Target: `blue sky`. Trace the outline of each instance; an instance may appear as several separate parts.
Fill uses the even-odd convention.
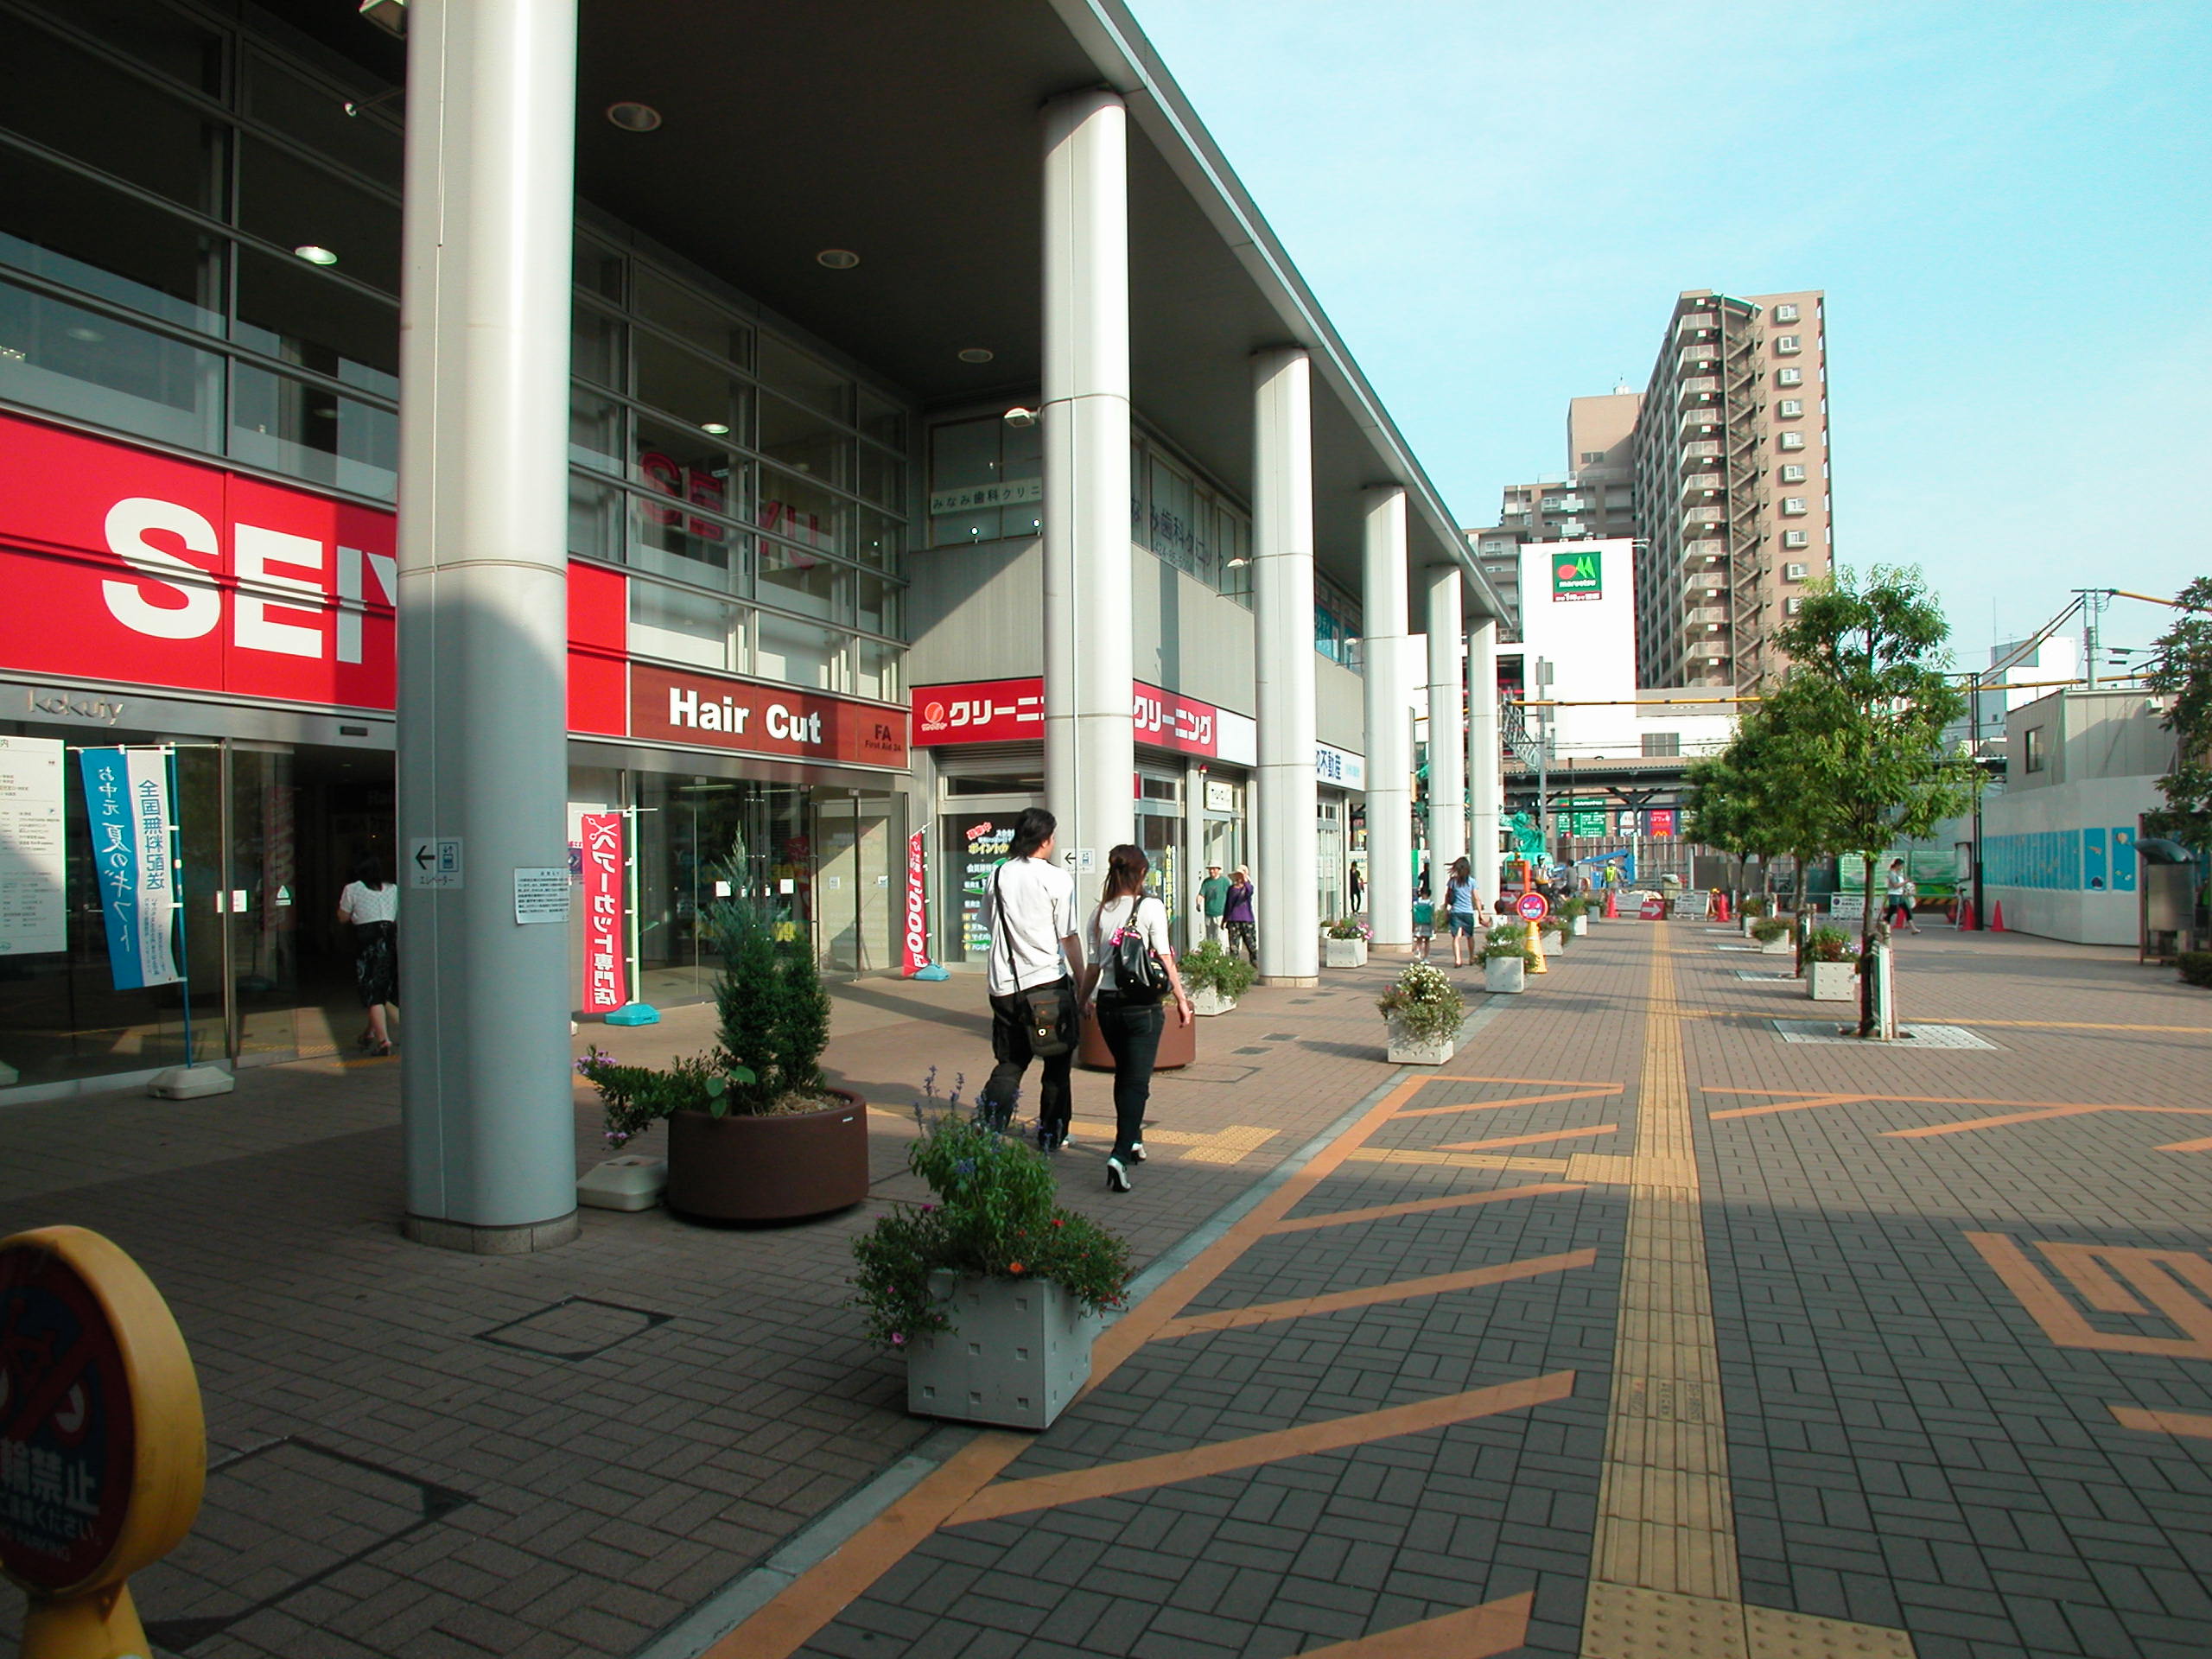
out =
[[[1919,564],[1944,599],[1961,659],[2004,635],[2038,626],[2082,585],[2170,594],[2212,564],[2212,6],[2196,0],[2070,0],[2069,3],[1580,4],[1548,7],[1415,0],[1130,0],[1137,15],[1464,524],[1494,522],[1501,486],[1565,469],[1567,399],[1645,383],[1674,296],[1693,287],[1744,293],[1826,289],[1838,562]],[[2171,613],[2122,600],[2107,616],[2107,642],[2142,644]]]

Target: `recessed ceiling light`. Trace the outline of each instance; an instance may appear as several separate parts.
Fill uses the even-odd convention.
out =
[[[959,360],[971,364],[984,364],[994,360],[995,353],[990,348],[970,347],[960,350],[957,354]]]
[[[78,326],[69,327],[64,331],[68,338],[84,343],[102,343],[106,337],[100,331],[86,327]]]
[[[718,436],[728,434],[731,429],[727,423],[714,422],[702,423],[701,429],[707,434]]]
[[[851,251],[840,248],[827,248],[819,251],[816,257],[818,264],[830,270],[848,270],[856,267],[861,262],[860,255]]]
[[[623,130],[638,133],[651,131],[661,126],[664,120],[659,111],[649,105],[634,101],[619,101],[608,105],[605,112],[609,122]]]
[[[334,251],[317,245],[303,245],[294,248],[296,255],[311,264],[320,266],[330,266],[339,263],[339,257]]]

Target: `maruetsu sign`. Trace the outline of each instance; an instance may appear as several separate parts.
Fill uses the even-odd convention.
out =
[[[1600,600],[1602,596],[1601,555],[1596,550],[1557,553],[1552,558],[1553,596],[1554,601]]]

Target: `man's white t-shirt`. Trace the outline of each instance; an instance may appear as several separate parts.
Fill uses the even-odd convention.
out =
[[[1124,927],[1131,927],[1142,935],[1148,947],[1164,959],[1172,955],[1166,914],[1161,901],[1148,893],[1137,900],[1126,896],[1102,905],[1094,912],[1084,943],[1090,960],[1101,965],[1096,991],[1113,991],[1118,989],[1115,964],[1106,942]],[[1135,906],[1135,920],[1131,921],[1131,906]]]
[[[1057,982],[1071,973],[1061,941],[1076,932],[1073,876],[1065,869],[1041,858],[1008,859],[997,868],[987,882],[982,918],[990,939],[987,988],[991,995],[1005,995]]]

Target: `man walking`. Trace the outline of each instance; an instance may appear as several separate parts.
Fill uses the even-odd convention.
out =
[[[1071,1115],[1071,1071],[1079,1033],[1074,982],[1083,966],[1071,874],[1053,862],[1057,822],[1050,811],[1031,807],[1017,818],[1007,859],[993,872],[984,895],[982,920],[989,938],[988,975],[995,1067],[979,1096],[980,1116],[994,1128],[1006,1128],[1027,1065],[1033,1058],[1042,1064],[1038,1116],[1038,1144],[1048,1152],[1065,1142]]]
[[[1230,884],[1218,864],[1209,864],[1205,879],[1198,886],[1198,906],[1204,918],[1205,940],[1209,943],[1219,944],[1224,937],[1224,915]]]

